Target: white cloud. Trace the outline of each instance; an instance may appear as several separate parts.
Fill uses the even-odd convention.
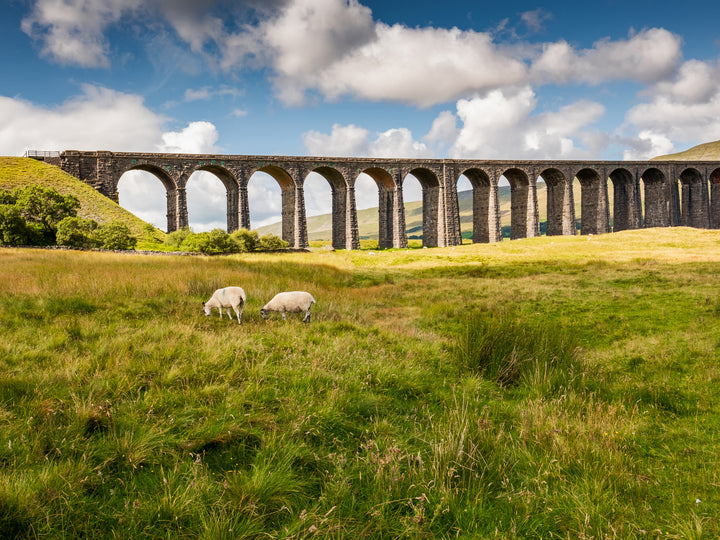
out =
[[[525,12],[521,14],[521,20],[530,31],[535,32],[540,32],[543,28],[544,23],[552,18],[552,14],[541,8],[539,8],[534,10]]]
[[[399,25],[390,26],[377,23],[377,40],[360,47],[331,65],[314,79],[314,86],[332,100],[348,95],[366,99],[399,101],[424,106],[455,99],[473,91],[517,83],[524,80],[526,69],[522,62],[499,50],[493,43],[489,34],[451,29],[417,28],[412,29]]]
[[[85,67],[105,67],[109,66],[108,53],[109,46],[103,33],[109,25],[116,22],[128,11],[137,8],[141,0],[110,0],[106,1],[78,0],[39,0],[34,4],[32,13],[22,21],[21,27],[26,34],[42,43],[42,54],[61,64],[73,64]]]
[[[458,101],[457,114],[463,125],[450,152],[453,157],[485,159],[493,158],[548,159],[562,159],[582,157],[588,152],[576,146],[576,142],[604,112],[604,108],[599,104],[591,102],[578,102],[561,108],[557,111],[533,115],[536,105],[536,96],[529,86],[510,91],[493,90],[485,95]]]
[[[651,28],[633,35],[626,40],[612,41],[608,39],[597,41],[591,49],[576,51],[565,41],[556,42],[543,45],[541,55],[533,63],[531,69],[531,79],[536,82],[577,83],[599,84],[611,80],[631,80],[643,82],[656,82],[672,74],[676,69],[681,59],[681,38],[662,28]]]
[[[333,156],[384,157],[412,158],[431,157],[431,152],[425,144],[414,139],[411,132],[406,128],[395,128],[376,134],[374,139],[371,139],[371,134],[369,130],[352,125],[345,126],[334,124],[330,134],[325,134],[315,131],[310,131],[303,134],[303,141],[309,153],[314,155]]]
[[[91,85],[83,85],[81,94],[70,99],[56,107],[39,106],[23,100],[0,96],[0,150],[3,155],[20,155],[27,149],[48,150],[64,150],[69,149],[90,150],[144,151],[154,146],[160,138],[165,118],[145,107],[142,97]]]
[[[669,153],[675,150],[675,144],[682,143],[683,149],[696,144],[720,139],[720,123],[716,122],[720,115],[720,68],[717,63],[713,64],[692,60],[682,65],[674,79],[657,84],[645,93],[649,100],[634,106],[627,112],[625,130],[639,135],[627,142],[631,147],[624,155],[636,158],[646,158]]]
[[[219,136],[216,128],[212,123],[205,121],[190,122],[185,128],[178,132],[164,132],[161,137],[162,142],[155,146],[159,152],[180,153],[217,153],[218,149],[215,145]]]

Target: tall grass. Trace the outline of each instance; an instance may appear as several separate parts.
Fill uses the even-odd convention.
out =
[[[0,249],[0,537],[5,538],[446,538],[713,538],[719,535],[717,431],[720,257],[716,231],[634,231],[604,239],[534,239],[497,245],[368,253],[249,254],[211,259]],[[258,310],[278,289],[308,289],[317,300],[310,325],[296,319],[263,321]],[[216,287],[240,284],[249,295],[242,326],[202,314],[200,307]]]

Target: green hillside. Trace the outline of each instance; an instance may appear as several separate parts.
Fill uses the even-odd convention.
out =
[[[90,186],[63,171],[58,167],[43,162],[28,158],[10,157],[0,157],[0,188],[11,190],[28,185],[35,184],[54,189],[63,195],[70,194],[78,198],[81,205],[78,215],[84,218],[92,219],[100,223],[104,223],[115,220],[125,223],[136,237],[140,239],[139,247],[145,248],[163,241],[165,233],[142,220],[98,192]]]
[[[712,142],[701,144],[682,152],[666,155],[656,157],[651,160],[656,161],[716,161],[720,160],[720,140]]]
[[[360,238],[374,240],[378,238],[378,207],[360,210],[357,212],[358,224]],[[422,234],[422,201],[405,202],[406,234],[411,238],[420,238]],[[309,241],[320,241],[331,239],[331,214],[324,214],[307,218]],[[461,226],[464,238],[472,237],[472,190],[458,192]],[[501,226],[505,228],[510,227],[511,213],[511,191],[510,186],[500,186],[498,190]],[[547,194],[545,182],[538,182],[537,187],[538,210],[540,223],[546,222],[547,213]],[[257,229],[260,234],[281,234],[281,223],[276,223]],[[573,183],[576,216],[580,216],[580,189],[578,181]],[[613,187],[609,183],[609,190]],[[610,202],[612,202],[611,191]]]

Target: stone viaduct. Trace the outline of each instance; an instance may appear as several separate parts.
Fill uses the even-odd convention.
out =
[[[646,227],[688,226],[700,228],[720,228],[720,161],[565,161],[347,158],[181,154],[94,152],[67,150],[59,155],[62,169],[90,185],[104,195],[117,201],[118,182],[125,172],[137,170],[150,172],[161,181],[167,191],[167,231],[171,232],[188,225],[186,183],[195,171],[209,171],[221,180],[227,190],[227,231],[231,232],[242,227],[251,228],[247,187],[251,176],[258,171],[266,172],[277,181],[282,191],[282,238],[295,248],[308,247],[303,185],[309,172],[319,173],[329,182],[332,196],[332,246],[339,249],[358,249],[359,243],[355,197],[355,181],[362,172],[375,180],[378,191],[379,248],[407,247],[402,186],[408,174],[418,179],[422,187],[423,245],[429,247],[458,245],[462,243],[458,202],[457,183],[463,174],[473,187],[473,242],[496,242],[502,239],[498,193],[498,183],[503,176],[509,182],[511,191],[511,239],[540,236],[537,190],[537,180],[542,179],[547,187],[547,235],[576,235],[573,182],[576,178],[580,183],[581,234],[596,234]],[[612,189],[612,217],[609,202],[609,185]]]

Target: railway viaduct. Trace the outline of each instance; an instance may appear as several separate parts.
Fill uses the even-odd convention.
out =
[[[251,228],[247,185],[254,172],[262,171],[273,177],[282,189],[282,238],[295,248],[308,247],[303,185],[308,174],[313,171],[324,177],[331,187],[332,207],[332,246],[338,249],[358,249],[359,243],[355,197],[355,181],[362,172],[375,180],[378,191],[379,248],[407,247],[402,185],[408,175],[416,177],[422,186],[423,246],[455,246],[462,242],[460,224],[457,183],[463,174],[473,187],[473,242],[496,242],[502,240],[498,193],[498,184],[502,176],[509,182],[511,191],[511,239],[540,235],[536,182],[541,178],[547,186],[547,235],[576,235],[572,181],[579,180],[581,197],[581,234],[597,234],[644,227],[690,226],[700,228],[720,228],[720,161],[572,161],[344,158],[268,156],[95,152],[67,150],[61,153],[59,162],[62,169],[88,184],[104,195],[116,201],[119,180],[126,171],[138,170],[150,172],[161,181],[167,192],[167,232],[188,226],[186,183],[195,171],[209,171],[221,180],[227,190],[227,231],[231,232],[242,227]],[[610,210],[608,185],[612,187],[612,217]]]

